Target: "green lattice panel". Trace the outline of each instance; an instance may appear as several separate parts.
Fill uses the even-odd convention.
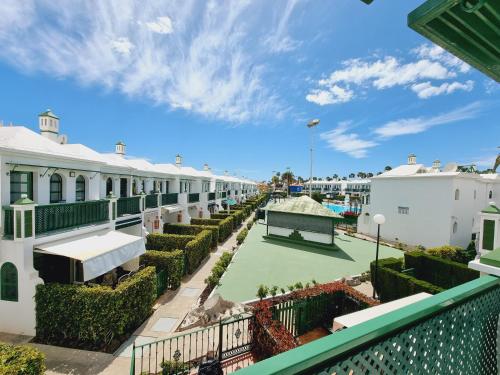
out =
[[[497,374],[497,333],[500,310],[500,288],[498,287],[484,293],[477,297],[403,331],[396,335],[392,335],[382,341],[370,346],[354,355],[336,363],[327,364],[316,370],[307,373],[344,375],[351,374],[474,374]]]

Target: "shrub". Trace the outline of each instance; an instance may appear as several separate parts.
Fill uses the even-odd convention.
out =
[[[210,289],[212,289],[219,285],[220,279],[229,265],[232,259],[233,254],[228,252],[224,252],[216,263],[212,269],[211,273],[205,280],[205,282]]]
[[[147,266],[154,266],[157,273],[165,269],[167,276],[167,287],[170,289],[177,289],[180,285],[181,280],[184,273],[184,252],[181,250],[177,250],[170,252],[153,250],[149,250],[140,257],[140,264]]]
[[[105,286],[88,286],[54,283],[37,285],[35,298],[36,304],[36,323],[37,339],[41,342],[49,344],[77,347],[85,349],[113,351],[123,341],[151,314],[153,305],[156,299],[156,276],[154,267],[148,267],[139,271],[129,278],[119,284],[115,289]]]
[[[0,374],[9,375],[37,375],[45,373],[46,368],[45,363],[45,356],[42,352],[35,348],[27,345],[12,345],[0,343]]]
[[[189,274],[193,273],[208,255],[210,251],[211,244],[212,238],[212,234],[210,230],[203,230],[192,240],[187,243],[185,247],[186,263],[186,269]]]
[[[224,242],[231,234],[233,230],[233,217],[228,217],[224,219],[199,219],[191,218],[191,224],[198,225],[202,225],[217,226],[219,231],[219,235],[218,239],[219,243]]]
[[[426,252],[430,255],[457,262],[466,264],[475,258],[476,252],[474,242],[465,249],[454,246],[449,246],[449,245],[433,248],[427,249]]]
[[[237,244],[239,244],[243,243],[244,240],[248,234],[248,230],[247,228],[243,228],[238,234],[236,240],[237,240]]]
[[[218,244],[219,230],[218,225],[204,225],[182,224],[171,224],[165,223],[163,228],[164,233],[178,234],[191,235],[195,235],[199,234],[203,230],[210,230],[212,233],[212,239],[211,248],[216,249]]]
[[[171,251],[179,249],[184,249],[187,243],[193,240],[196,237],[192,235],[164,234],[148,234],[146,241],[146,249],[150,250]]]
[[[258,289],[256,295],[260,300],[264,299],[269,293],[269,288],[266,286],[262,284],[261,284]]]
[[[190,367],[189,363],[185,363],[181,361],[172,361],[166,360],[162,362],[161,363],[161,367],[163,371],[162,373],[165,374],[189,374]]]
[[[249,221],[247,224],[247,229],[250,230],[251,229],[253,225],[253,221]]]
[[[323,199],[323,195],[321,193],[317,192],[313,192],[311,195],[311,198],[317,202],[320,203],[322,203]]]

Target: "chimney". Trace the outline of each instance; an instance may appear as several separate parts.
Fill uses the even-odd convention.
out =
[[[228,176],[229,174],[227,170],[224,171],[224,176]]]
[[[40,132],[42,136],[51,140],[59,143],[59,118],[49,109],[45,110],[47,111],[41,113],[38,115],[39,119],[39,126]]]
[[[408,157],[408,165],[415,165],[416,163],[416,156],[413,154],[409,154]]]
[[[205,171],[209,171],[210,169],[207,163],[205,163],[203,167],[204,172]]]
[[[432,165],[432,168],[436,170],[440,170],[441,166],[440,160],[435,160]]]
[[[125,154],[125,150],[126,146],[122,141],[118,141],[115,146],[115,152],[116,154],[121,156],[122,158]]]
[[[179,154],[177,154],[175,158],[175,165],[180,168],[182,165],[182,156]]]

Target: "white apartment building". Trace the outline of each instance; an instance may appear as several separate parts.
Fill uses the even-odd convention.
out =
[[[0,127],[0,198],[2,206],[0,226],[0,332],[35,335],[35,288],[37,284],[51,281],[67,283],[84,282],[98,279],[111,272],[117,275],[138,269],[140,255],[145,252],[145,233],[161,232],[164,223],[189,223],[192,217],[206,217],[221,208],[224,200],[231,198],[239,202],[257,194],[257,185],[252,181],[229,176],[215,176],[205,164],[202,171],[182,165],[182,157],[178,155],[174,164],[153,164],[145,160],[127,158],[124,142],[117,142],[114,153],[100,153],[80,144],[69,144],[66,136],[59,135],[59,118],[49,110],[39,115],[40,134],[21,126]]]
[[[498,200],[500,195],[500,177],[496,174],[479,174],[451,163],[442,169],[439,161],[435,161],[431,168],[417,163],[415,155],[409,155],[407,164],[398,167],[372,178],[371,185],[370,200],[362,206],[362,212],[358,219],[358,232],[374,236],[378,233],[373,218],[374,214],[383,214],[387,220],[381,227],[381,237],[387,240],[413,245],[422,245],[426,247],[434,247],[448,244],[457,246],[466,247],[472,240],[476,240],[481,229],[480,212],[492,201]]]
[[[361,197],[370,193],[370,187],[371,179],[350,179],[348,180],[336,180],[328,181],[324,180],[320,181],[311,181],[313,182],[306,181],[304,184],[304,192],[308,192],[310,185],[313,192],[319,192],[323,194],[340,195],[348,195],[351,197]]]

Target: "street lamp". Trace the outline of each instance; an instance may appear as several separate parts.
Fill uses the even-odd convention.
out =
[[[380,230],[380,226],[385,223],[385,216],[381,214],[378,214],[374,215],[373,220],[377,225],[377,234],[376,253],[375,268],[374,283],[373,294],[373,298],[375,298],[376,294],[376,289],[378,285],[378,264],[379,250]]]
[[[307,125],[307,127],[311,129],[311,135],[310,156],[310,169],[309,190],[309,197],[312,197],[312,185],[313,165],[313,157],[314,137],[314,128],[320,123],[320,119],[312,119]]]

